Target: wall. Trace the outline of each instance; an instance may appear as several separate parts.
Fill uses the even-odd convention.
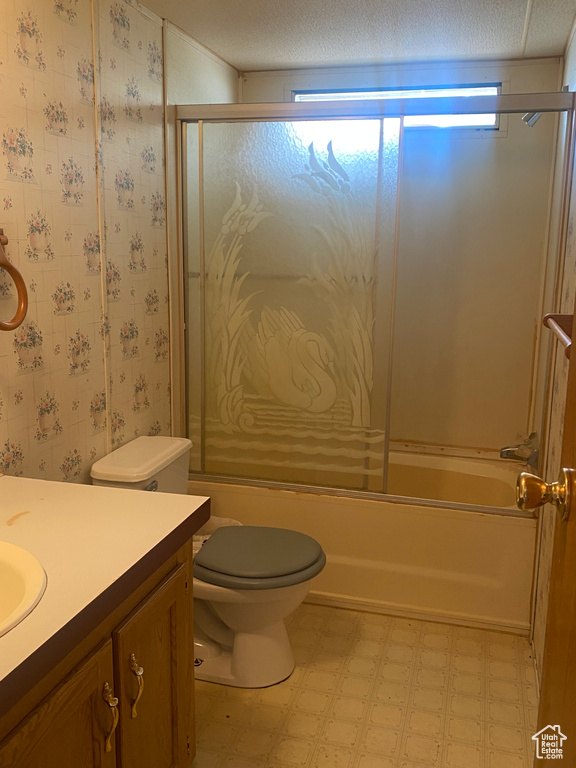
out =
[[[167,104],[232,103],[238,101],[238,72],[232,67],[172,24],[166,23],[166,51],[167,63],[166,80]]]
[[[25,323],[14,332],[0,334],[0,471],[55,480],[88,481],[90,464],[111,449],[140,434],[170,434],[169,334],[164,136],[163,21],[135,2],[72,0],[37,3],[32,0],[8,0],[0,6],[0,223],[9,239],[8,254],[21,271],[29,291],[30,305]],[[208,78],[199,64],[203,57],[215,71],[225,66],[172,30],[171,85],[174,91],[183,83],[200,82],[209,90],[219,81],[217,75]],[[15,300],[12,282],[3,274],[0,280],[0,317],[12,317]],[[192,65],[199,80],[189,76]],[[192,59],[182,51],[194,51]],[[176,66],[180,56],[185,66]]]
[[[169,102],[235,98],[238,73],[169,24],[167,34],[170,78],[164,83],[163,21],[136,2],[70,0],[36,3],[31,0],[7,0],[0,7],[0,187],[1,225],[9,239],[8,255],[22,273],[29,291],[29,315],[17,331],[0,335],[0,471],[55,480],[88,481],[90,464],[109,450],[141,434],[169,434],[171,430],[170,342],[169,292],[168,267],[165,142],[165,85]],[[0,279],[0,318],[12,317],[15,301],[12,282],[4,274]]]
[[[90,2],[37,8],[30,2],[2,3],[0,70],[0,109],[2,225],[9,240],[8,255],[21,271],[29,291],[30,304],[27,319],[17,331],[0,334],[0,398],[2,403],[0,422],[0,467],[4,472],[57,479],[84,478],[91,458],[104,454],[107,446],[105,353],[101,334],[103,310],[100,271],[100,229],[94,147],[96,134],[94,102],[91,13]],[[6,274],[2,275],[2,297],[11,297],[15,291]],[[1,302],[3,318],[11,316],[11,298]]]
[[[398,267],[390,436],[393,441],[444,448],[451,447],[495,452],[535,428],[541,431],[541,408],[535,408],[533,397],[537,373],[536,346],[548,237],[547,227],[556,131],[555,119],[547,114],[531,131],[516,117],[503,117],[498,134],[452,134],[449,141],[437,132],[406,132],[400,196]],[[422,85],[502,82],[504,93],[558,90],[560,60],[551,59],[527,62],[436,64],[347,69],[246,73],[242,85],[242,101],[289,101],[293,89]],[[537,397],[541,403],[545,389],[540,381]]]
[[[536,59],[538,60],[481,62],[467,61],[433,62],[367,66],[249,72],[242,73],[240,99],[243,103],[292,101],[293,90],[335,89],[344,88],[356,89],[387,88],[418,86],[449,85],[453,83],[472,83],[477,84],[502,82],[504,93],[541,92],[548,89],[550,73],[555,78],[561,65],[561,59]]]

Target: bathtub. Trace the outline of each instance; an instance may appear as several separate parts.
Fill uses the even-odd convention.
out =
[[[434,500],[427,502],[389,497],[365,496],[278,489],[239,483],[216,482],[195,478],[189,481],[189,493],[211,496],[213,515],[235,518],[245,524],[278,526],[297,529],[318,539],[328,556],[325,570],[314,579],[308,600],[328,605],[524,633],[529,632],[533,565],[535,552],[537,520],[513,509],[512,478],[516,477],[518,467],[472,459],[452,459],[397,452],[392,463],[390,483],[397,498],[407,491],[406,483]],[[462,499],[456,504],[440,500],[449,491]],[[480,497],[483,504],[498,505],[500,510],[470,506]],[[482,495],[469,491],[483,485]]]
[[[524,468],[518,463],[472,458],[466,458],[398,451],[391,451],[389,455],[388,494],[396,496],[405,496],[505,509],[515,509],[515,490],[517,474]]]

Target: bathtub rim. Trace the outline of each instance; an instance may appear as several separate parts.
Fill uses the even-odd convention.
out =
[[[496,507],[415,497],[402,496],[369,491],[337,488],[326,486],[318,486],[253,479],[223,475],[206,474],[199,472],[189,471],[188,481],[212,483],[227,485],[245,486],[321,496],[328,496],[386,502],[400,505],[424,507],[456,511],[463,511],[519,519],[526,519],[533,520],[539,517],[537,510],[523,511],[513,507]]]

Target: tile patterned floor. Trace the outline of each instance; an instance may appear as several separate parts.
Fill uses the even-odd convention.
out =
[[[528,640],[514,635],[305,604],[287,621],[297,669],[287,681],[265,689],[246,690],[199,682],[196,687],[197,725],[197,768],[530,768],[537,701],[533,661]]]

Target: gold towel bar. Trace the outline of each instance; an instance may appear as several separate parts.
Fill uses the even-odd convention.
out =
[[[16,329],[23,321],[26,315],[28,304],[28,297],[25,283],[23,277],[13,264],[7,258],[4,248],[8,243],[8,239],[4,234],[3,229],[0,229],[0,267],[4,269],[12,278],[16,286],[18,297],[18,304],[16,312],[12,320],[4,322],[0,320],[0,330],[9,331]]]

